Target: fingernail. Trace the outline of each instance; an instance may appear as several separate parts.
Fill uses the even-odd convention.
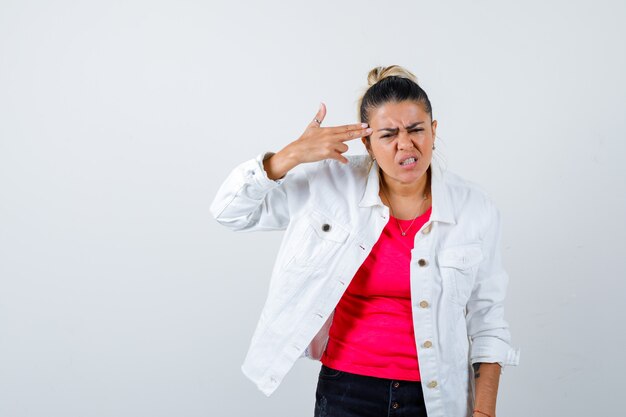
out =
[[[361,125],[362,127],[366,127],[369,125],[366,123],[362,123]]]

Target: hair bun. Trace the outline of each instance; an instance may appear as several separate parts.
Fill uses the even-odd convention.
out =
[[[381,66],[373,68],[368,74],[368,86],[371,86],[384,79],[391,76],[395,76],[409,79],[417,84],[417,77],[412,73],[406,69],[398,65],[390,65],[392,66],[385,67]]]

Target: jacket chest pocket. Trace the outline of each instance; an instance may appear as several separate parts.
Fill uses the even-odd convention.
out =
[[[330,216],[318,211],[313,210],[298,221],[303,222],[300,235],[296,239],[292,250],[294,254],[292,258],[287,262],[287,267],[293,264],[302,267],[310,268],[319,266],[323,264],[330,263],[336,251],[340,249],[350,234],[347,228],[341,225]]]
[[[469,299],[472,291],[476,275],[479,265],[483,258],[482,247],[478,244],[461,245],[440,249],[437,258],[443,280],[444,290],[448,293],[450,300],[464,307]]]

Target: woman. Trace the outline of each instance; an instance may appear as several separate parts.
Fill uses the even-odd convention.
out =
[[[273,270],[269,293],[241,371],[269,397],[298,358],[305,357],[322,361],[316,393],[315,416],[386,416],[391,414],[437,417],[495,416],[497,388],[502,367],[519,363],[519,350],[511,347],[508,325],[502,314],[508,276],[501,266],[499,211],[480,187],[443,168],[434,157],[436,124],[429,99],[412,73],[396,65],[374,68],[368,75],[369,87],[359,102],[360,124],[321,128],[327,110],[322,106],[301,137],[278,152],[265,152],[237,166],[222,184],[210,208],[215,219],[236,231],[286,230]],[[349,149],[344,142],[361,137],[368,155],[341,155]]]

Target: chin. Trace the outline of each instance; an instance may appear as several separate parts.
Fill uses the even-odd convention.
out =
[[[403,182],[410,183],[418,180],[422,178],[425,173],[426,175],[427,167],[424,169],[419,169],[417,168],[413,170],[406,172],[400,172],[397,178]]]

